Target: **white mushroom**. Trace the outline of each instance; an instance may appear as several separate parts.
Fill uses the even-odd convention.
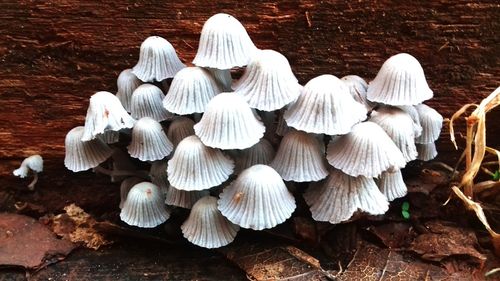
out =
[[[30,171],[33,173],[33,178],[32,182],[28,185],[29,190],[34,190],[36,184],[38,180],[38,173],[41,173],[43,170],[43,158],[39,155],[31,155],[23,160],[19,168],[13,171],[13,175],[17,176],[18,177],[23,178],[27,177]]]

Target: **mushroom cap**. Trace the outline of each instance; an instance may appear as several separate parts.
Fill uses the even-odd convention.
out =
[[[416,149],[415,142],[416,133],[420,134],[421,133],[415,130],[419,128],[414,126],[414,122],[408,114],[402,110],[396,107],[389,107],[385,106],[373,111],[370,116],[370,121],[374,122],[384,129],[384,130],[393,141],[403,154],[404,158],[408,162],[416,159],[418,153]]]
[[[210,196],[205,196],[195,203],[188,218],[181,226],[184,237],[192,243],[201,247],[208,248],[218,248],[227,245],[233,241],[239,229],[239,227],[226,219],[217,208],[217,198]]]
[[[420,123],[422,127],[422,134],[414,141],[417,143],[423,144],[435,142],[439,137],[442,127],[443,122],[443,118],[437,111],[430,107],[424,104],[420,104],[415,106],[419,116]]]
[[[120,134],[118,131],[106,131],[102,134],[97,135],[97,138],[99,138],[104,142],[107,144],[111,144],[119,142],[119,138]]]
[[[84,171],[97,166],[110,157],[113,152],[111,148],[105,143],[101,139],[97,138],[87,141],[82,141],[82,137],[84,133],[85,129],[83,126],[78,126],[68,132],[65,138],[65,154],[64,165],[70,170],[74,172]]]
[[[252,55],[256,52],[257,49],[242,24],[237,19],[230,15],[222,13],[219,13],[209,18],[204,24],[201,33],[198,50],[193,62],[197,66],[221,69],[227,69],[244,66],[248,64]]]
[[[120,213],[121,220],[130,225],[146,228],[153,228],[165,222],[170,216],[165,207],[163,195],[158,186],[148,182],[142,182],[133,186],[129,191]]]
[[[145,82],[161,81],[168,78],[172,78],[178,71],[185,67],[178,57],[172,44],[162,37],[156,36],[150,36],[141,43],[139,59],[136,65],[133,67],[132,72],[136,77]]]
[[[172,186],[171,185],[166,194],[165,204],[179,207],[187,209],[191,209],[196,202],[201,198],[210,194],[209,190],[191,191],[179,190]]]
[[[426,80],[423,69],[417,59],[411,55],[406,53],[401,53],[391,57],[385,61],[374,80],[369,83],[367,94],[368,100],[396,106],[401,105],[415,105],[420,103],[433,97],[433,92],[429,87]]]
[[[208,189],[212,187],[217,186],[227,180],[232,173],[234,168],[234,162],[225,156],[220,150],[205,146],[197,136],[193,135],[185,138],[180,142],[175,151],[173,156],[168,162],[167,172],[169,181],[172,186],[180,190],[184,190],[188,191]]]
[[[368,83],[364,79],[359,76],[355,75],[348,75],[341,78],[341,80],[345,83],[349,90],[349,92],[355,101],[366,106],[367,110],[371,110],[375,105],[375,104],[367,100],[367,93]]]
[[[403,168],[406,164],[403,154],[380,126],[373,122],[367,121],[354,126],[349,134],[337,137],[331,140],[328,146],[327,153],[327,159],[329,164],[347,174],[355,177],[361,175],[368,177],[375,177],[379,175],[384,171]]]
[[[117,81],[117,91],[116,95],[122,104],[126,111],[130,112],[132,95],[134,91],[138,86],[143,83],[132,73],[132,69],[124,69],[119,75]]]
[[[413,122],[413,127],[415,132],[415,136],[416,138],[420,136],[422,132],[422,127],[420,123],[420,118],[418,112],[415,107],[416,106],[396,106],[407,113],[411,118]]]
[[[221,93],[213,98],[208,104],[205,112],[200,121],[194,127],[195,134],[199,137],[204,144],[211,147],[223,149],[244,149],[250,147],[255,144],[263,137],[265,129],[264,125],[259,121],[256,118],[249,106],[242,97],[231,93]]]
[[[242,171],[254,165],[261,164],[267,165],[274,159],[275,155],[275,151],[272,145],[269,141],[262,137],[258,143],[249,148],[242,150],[235,151],[236,158],[234,156],[235,162],[235,174],[238,174]]]
[[[194,121],[189,118],[181,116],[177,117],[176,116],[169,126],[167,132],[167,137],[171,140],[175,148],[185,137],[196,134],[194,132]]]
[[[348,133],[354,124],[358,123],[366,119],[367,110],[363,105],[355,101],[350,94],[348,89],[343,81],[332,75],[321,75],[309,81],[304,87],[303,92],[284,114],[284,118],[289,126],[310,133],[333,135],[339,135]]]
[[[288,190],[280,176],[274,169],[268,166],[259,164],[251,167],[245,170],[228,186],[221,192],[218,207],[222,214],[232,222],[244,228],[248,228],[256,230],[260,230],[273,227],[283,222],[291,216],[296,207],[294,196]]]
[[[407,193],[407,187],[403,179],[402,175],[401,170],[397,170],[394,172],[383,172],[380,176],[380,178],[375,180],[380,190],[388,200],[390,202],[398,198],[404,197]]]
[[[385,197],[378,188],[373,179],[361,176],[357,177],[352,177],[337,170],[333,170],[326,180],[319,183],[311,185],[305,193],[304,198],[306,202],[310,207],[313,219],[317,221],[325,221],[334,224],[340,223],[349,220],[357,210],[373,215],[385,214],[389,207],[389,203]]]
[[[324,144],[319,142],[315,136],[301,131],[292,130],[284,136],[274,159],[270,165],[272,167],[278,172],[285,181],[305,182],[310,181],[318,181],[328,176],[328,172],[324,150]]]
[[[167,137],[160,123],[152,118],[148,117],[143,117],[136,123],[132,131],[132,135],[131,142],[127,148],[129,153],[132,157],[137,158],[142,161],[150,161],[161,160],[170,154],[173,149],[173,145]]]
[[[180,71],[175,75],[168,92],[163,101],[163,106],[170,112],[181,115],[185,115],[195,113],[203,113],[208,103],[213,97],[222,91],[216,81],[207,70],[199,67],[186,67]]]
[[[145,117],[150,117],[159,122],[170,119],[174,116],[163,107],[163,100],[165,96],[160,88],[152,84],[143,84],[136,88],[136,89],[133,93],[131,101],[131,114],[133,118],[139,119]]]
[[[424,161],[428,161],[434,159],[437,155],[438,153],[434,142],[430,143],[424,144],[416,144],[417,149],[418,153],[417,159]]]
[[[102,134],[106,131],[118,131],[125,128],[130,128],[134,126],[135,121],[127,112],[123,107],[118,98],[114,95],[108,92],[100,91],[91,96],[85,120],[85,129],[82,137],[82,141],[88,141],[97,137],[97,135]]]
[[[19,168],[13,171],[13,174],[21,178],[25,178],[28,174],[30,170],[36,173],[39,173],[43,171],[43,159],[40,155],[36,154],[37,155],[32,155],[24,159],[21,164]]]
[[[242,95],[251,107],[259,110],[268,111],[273,111],[281,108],[297,99],[301,92],[301,87],[293,73],[289,63],[285,56],[273,50],[260,50],[255,53],[247,67],[242,77],[234,83],[233,88],[236,94]]]

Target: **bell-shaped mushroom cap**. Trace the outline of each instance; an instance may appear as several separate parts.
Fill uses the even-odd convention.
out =
[[[161,81],[165,79],[174,77],[175,74],[185,66],[179,59],[171,43],[170,43],[164,38],[157,36],[150,36],[141,44],[140,51],[139,60],[133,68],[132,73],[136,75],[136,77],[145,82]]]
[[[434,142],[431,143],[423,144],[419,144],[417,143],[416,145],[418,153],[417,159],[424,161],[428,161],[433,159],[438,155],[435,144]]]
[[[149,173],[150,179],[151,177],[151,182],[159,187],[164,192],[162,193],[167,193],[167,191],[169,187],[169,185],[167,177],[167,160],[165,159],[161,159],[163,160],[154,161],[151,165]]]
[[[380,191],[372,178],[362,177],[364,176],[354,177],[345,174],[338,170],[333,170],[327,179],[319,184],[314,184],[304,193],[304,199],[309,206],[314,220],[328,222],[335,224],[349,220],[357,210],[373,215],[383,214],[388,210],[389,204],[386,198]]]
[[[250,147],[255,144],[263,137],[265,129],[264,125],[258,121],[247,103],[239,96],[232,93],[221,93],[213,98],[209,103],[205,112],[200,121],[194,127],[194,131],[204,144],[211,147],[223,149],[244,149]]]
[[[400,170],[393,172],[383,172],[378,180],[376,180],[377,184],[382,192],[388,200],[388,201],[392,201],[398,198],[404,197],[407,193],[407,187],[403,180],[403,178]]]
[[[276,155],[270,166],[274,168],[281,176],[286,181],[304,182],[311,181],[318,181],[328,176],[328,172],[324,152],[324,144],[319,142],[316,137],[307,133],[300,131],[292,130],[283,137]]]
[[[418,112],[415,107],[416,106],[396,106],[407,113],[411,118],[413,122],[413,126],[416,138],[420,136],[422,132],[422,127],[420,123],[420,118]]]
[[[194,135],[194,121],[186,117],[179,116],[174,119],[168,128],[167,132],[167,136],[172,142],[175,148],[184,138],[185,138],[191,135]]]
[[[394,107],[389,107],[385,106],[379,108],[371,113],[370,120],[383,128],[403,154],[404,158],[408,162],[416,159],[417,155],[416,145],[415,147],[416,128],[413,121],[409,115],[401,109]]]
[[[160,188],[153,184],[148,182],[143,182],[135,185],[129,191],[120,213],[121,220],[130,225],[146,228],[152,228],[161,224],[167,220],[170,215],[164,205],[164,198]]]
[[[273,168],[265,165],[255,165],[243,171],[228,187],[225,187],[218,202],[218,207],[222,214],[232,222],[244,228],[248,228],[256,230],[260,230],[273,227],[283,222],[291,216],[296,207],[294,196],[288,190],[280,176]]]
[[[295,101],[285,113],[284,117],[288,125],[297,129],[311,133],[333,135],[339,135],[348,133],[354,124],[358,123],[366,119],[367,110],[363,105],[355,101],[350,94],[346,85],[339,79],[332,75],[321,75],[311,80],[305,85],[302,93],[296,102]]]
[[[193,135],[185,138],[178,145],[171,160],[168,161],[167,173],[170,184],[177,189],[189,191],[207,189],[219,185],[228,179],[232,173],[234,168],[234,164],[232,160],[226,157],[220,150],[205,146],[198,137]]]
[[[102,134],[97,135],[97,138],[99,138],[104,142],[108,144],[111,144],[119,142],[119,136],[120,136],[119,132],[115,131],[106,131]]]
[[[178,190],[172,186],[170,186],[166,194],[165,204],[179,207],[187,209],[191,209],[194,204],[201,198],[210,194],[209,190],[193,191]]]
[[[124,69],[119,75],[117,81],[117,91],[116,95],[125,109],[130,113],[131,107],[131,101],[132,95],[135,89],[143,83],[133,74],[131,69]]]
[[[406,162],[402,153],[381,127],[375,123],[369,121],[355,125],[350,133],[331,140],[328,146],[327,153],[327,159],[329,164],[347,174],[355,177],[361,175],[368,177],[375,177],[388,170],[396,170],[404,167]]]
[[[140,178],[136,177],[130,177],[123,180],[120,185],[120,199],[119,208],[122,209],[125,202],[127,198],[128,193],[132,187],[139,183],[143,182],[144,180]]]
[[[373,102],[378,102],[390,105],[415,105],[420,103],[433,97],[433,92],[428,85],[422,67],[416,58],[406,53],[401,53],[391,57],[385,61],[374,80],[369,83],[367,94],[367,99]]]
[[[269,141],[262,137],[258,143],[249,148],[235,152],[236,157],[234,157],[235,161],[235,174],[238,174],[242,171],[254,165],[261,164],[268,165],[274,159],[275,155],[275,151],[273,147]]]
[[[368,84],[364,79],[359,76],[355,75],[348,75],[341,78],[341,80],[345,83],[349,90],[349,92],[356,102],[366,105],[367,110],[371,110],[376,105],[368,100],[367,97],[367,92]]]
[[[443,122],[443,118],[437,111],[430,107],[424,104],[420,104],[415,106],[419,115],[420,123],[422,127],[422,134],[414,142],[422,144],[432,143],[438,139],[441,131]]]
[[[151,161],[160,160],[169,155],[173,149],[173,145],[167,137],[160,123],[152,118],[148,117],[145,117],[138,120],[132,131],[132,135],[131,142],[127,148],[129,153],[132,157],[137,158],[142,161]]]
[[[233,91],[231,87],[233,82],[231,73],[230,69],[205,68],[211,73],[211,74],[214,78],[223,92],[228,92]]]
[[[243,96],[251,107],[259,110],[268,111],[272,111],[280,109],[291,102],[295,101],[300,94],[301,88],[296,77],[294,75],[286,57],[278,52],[271,50],[260,50],[255,53],[247,67],[243,75],[233,86],[235,93]]]
[[[131,114],[133,118],[139,119],[145,117],[150,117],[159,122],[172,118],[173,114],[169,113],[163,106],[162,101],[165,96],[160,88],[152,84],[141,84],[133,93],[131,103]]]
[[[233,241],[240,227],[232,223],[223,216],[217,208],[217,198],[210,196],[206,196],[197,201],[194,205],[188,218],[181,226],[182,232],[185,238],[195,245],[206,248],[218,248],[227,245]]]
[[[30,170],[36,173],[39,173],[43,171],[43,158],[39,155],[31,155],[23,160],[19,168],[13,171],[13,174],[18,177],[23,178],[27,177]]]
[[[130,128],[134,126],[135,121],[125,110],[116,96],[108,92],[100,91],[91,96],[90,101],[85,120],[85,129],[82,137],[82,141],[88,141],[97,137],[97,135],[102,134],[106,131],[118,131],[125,128]]]
[[[213,97],[221,92],[221,90],[215,80],[207,70],[199,67],[187,67],[177,73],[171,84],[168,92],[163,101],[163,106],[170,112],[181,115],[185,115],[195,113],[203,113],[208,103]]]
[[[201,32],[200,40],[198,50],[193,62],[197,66],[221,69],[227,69],[244,66],[248,64],[252,55],[256,52],[257,49],[243,26],[237,19],[230,15],[222,13],[219,13],[209,18],[205,23]]]
[[[85,142],[81,140],[85,130],[83,126],[78,126],[68,132],[65,139],[65,154],[64,165],[70,170],[74,172],[84,171],[97,166],[110,157],[113,151],[108,145],[98,138],[93,139]]]

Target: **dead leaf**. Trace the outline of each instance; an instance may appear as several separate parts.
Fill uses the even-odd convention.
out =
[[[410,193],[422,193],[427,195],[431,193],[437,186],[447,183],[449,176],[446,172],[425,168],[420,171],[419,175],[415,176],[405,179],[405,182]]]
[[[478,243],[477,239],[473,231],[449,225],[445,225],[439,221],[432,221],[425,224],[426,227],[429,231],[418,236],[412,243],[410,250],[420,254],[423,259],[434,261],[440,261],[451,256],[468,256],[476,263],[483,264],[487,260],[485,256],[476,250]]]
[[[416,235],[411,225],[406,223],[393,222],[377,226],[372,226],[367,229],[380,239],[383,244],[389,248],[397,249],[398,248],[402,248],[408,246]]]
[[[72,243],[65,240],[57,239],[55,235],[47,228],[32,218],[22,215],[6,213],[0,213],[0,265],[20,266],[32,269],[37,269],[65,258],[76,246]]]
[[[66,213],[55,216],[50,216],[43,218],[44,222],[51,227],[54,233],[72,242],[84,245],[85,247],[97,250],[102,246],[111,244],[112,242],[108,240],[93,227],[99,222],[94,219],[82,209],[74,204],[72,204],[64,207]]]

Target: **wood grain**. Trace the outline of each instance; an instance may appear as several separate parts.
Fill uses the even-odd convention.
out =
[[[0,2],[0,62],[0,159],[17,159],[33,153],[42,153],[45,158],[53,158],[61,161],[64,154],[64,136],[69,129],[83,123],[89,96],[100,90],[116,91],[115,80],[120,71],[134,65],[138,57],[139,44],[148,36],[155,34],[165,37],[174,45],[182,60],[188,64],[194,57],[200,32],[205,19],[218,12],[227,12],[238,18],[245,26],[258,47],[275,49],[288,57],[299,80],[304,83],[316,75],[330,73],[339,76],[355,74],[372,79],[385,59],[399,52],[408,52],[418,58],[423,66],[436,97],[428,103],[447,117],[465,103],[480,100],[500,84],[499,46],[500,4],[495,0],[475,2],[463,1],[318,1],[309,0],[291,1],[193,1],[77,1],[73,0],[43,1],[20,0]],[[444,154],[452,151],[448,141],[442,141],[439,147]]]

